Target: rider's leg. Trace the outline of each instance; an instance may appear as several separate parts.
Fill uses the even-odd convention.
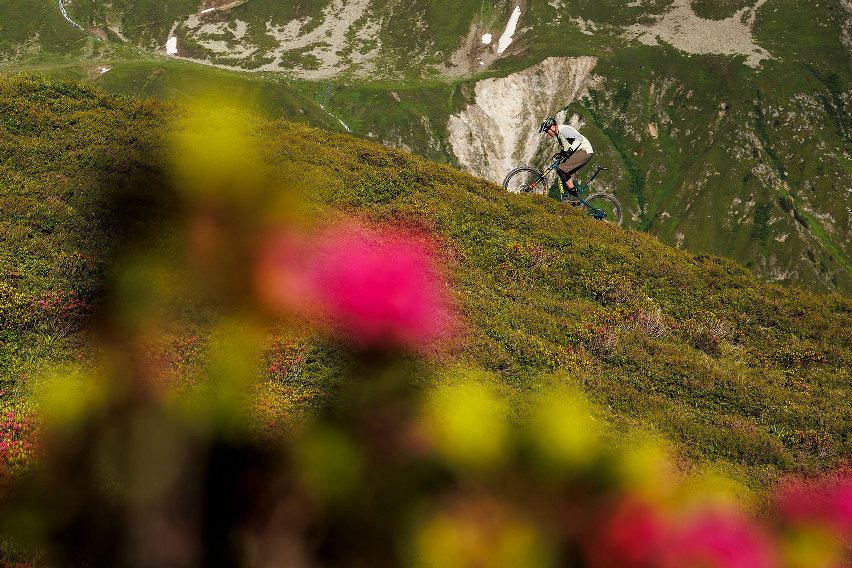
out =
[[[556,169],[560,182],[560,199],[571,199],[571,196],[577,195],[568,189],[568,183],[571,179],[568,173],[564,172],[560,169]]]
[[[575,187],[575,180],[576,172],[588,163],[592,156],[584,150],[578,150],[565,161],[560,164],[558,169],[560,176],[563,180],[568,191],[572,193],[576,194],[579,188]]]

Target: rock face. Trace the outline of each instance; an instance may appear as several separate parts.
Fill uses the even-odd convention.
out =
[[[757,12],[768,0],[757,0],[753,6],[744,7],[728,18],[721,20],[711,20],[702,18],[696,15],[689,0],[675,0],[670,10],[655,19],[652,24],[636,24],[627,28],[626,35],[649,45],[668,44],[686,53],[699,54],[740,55],[746,56],[745,64],[757,68],[762,61],[771,57],[769,53],[755,43],[752,32]]]
[[[503,78],[484,79],[475,85],[475,102],[459,114],[450,117],[448,125],[449,139],[454,154],[465,171],[500,183],[508,172],[516,166],[537,164],[544,154],[550,155],[556,150],[553,143],[537,132],[539,125],[545,116],[554,116],[574,100],[584,95],[593,79],[591,73],[597,62],[596,57],[582,57],[572,58],[552,57],[535,66]]]

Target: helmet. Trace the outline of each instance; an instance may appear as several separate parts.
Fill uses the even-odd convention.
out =
[[[552,117],[547,117],[540,125],[539,133],[545,132],[553,126],[557,124],[556,120]]]

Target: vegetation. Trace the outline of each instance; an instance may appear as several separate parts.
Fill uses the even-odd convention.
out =
[[[762,5],[755,15],[754,41],[771,55],[757,70],[744,65],[742,57],[686,54],[668,45],[648,46],[629,42],[624,31],[635,24],[648,24],[671,8],[671,0],[632,4],[620,2],[578,2],[527,6],[514,45],[493,64],[453,79],[441,71],[468,36],[490,30],[497,38],[514,6],[508,2],[474,2],[450,11],[435,2],[371,3],[372,13],[394,12],[381,26],[366,15],[327,42],[345,41],[335,52],[341,66],[332,78],[306,81],[263,72],[239,73],[162,57],[164,39],[174,28],[184,55],[217,59],[220,63],[254,70],[273,59],[266,52],[277,44],[267,32],[266,22],[303,21],[305,33],[319,29],[333,3],[323,0],[280,3],[255,0],[205,16],[204,22],[224,27],[206,39],[221,43],[257,46],[259,51],[243,62],[211,52],[182,22],[198,9],[197,3],[115,2],[72,2],[68,13],[87,29],[83,32],[64,20],[53,3],[42,0],[27,6],[0,5],[0,38],[7,71],[25,70],[50,78],[89,81],[110,93],[173,99],[193,98],[213,89],[249,101],[269,116],[342,132],[344,123],[359,137],[411,151],[439,163],[457,164],[447,131],[448,118],[474,101],[476,81],[523,70],[551,56],[597,56],[595,93],[569,106],[586,122],[600,159],[614,168],[607,182],[626,206],[627,226],[649,232],[666,244],[684,247],[695,253],[722,254],[740,262],[765,279],[822,293],[852,291],[852,251],[848,250],[849,223],[843,189],[850,184],[848,91],[851,79],[847,46],[841,41],[848,16],[840,3]],[[720,21],[756,4],[753,0],[695,1],[690,4],[698,17]],[[292,69],[316,70],[320,62],[313,45],[294,49],[281,56]],[[374,62],[358,64],[358,56],[380,46]],[[774,205],[781,198],[795,204],[787,211]],[[245,34],[237,34],[236,20],[246,24]],[[753,223],[769,214],[765,227]],[[772,202],[768,212],[755,209]]]
[[[104,492],[98,463],[73,452],[102,448],[119,485],[134,486],[110,433],[127,432],[130,451],[142,456],[155,449],[131,434],[137,419],[157,427],[153,440],[175,439],[174,457],[223,450],[226,463],[251,464],[253,443],[235,442],[247,415],[252,440],[286,440],[310,416],[330,416],[330,429],[309,430],[309,446],[293,446],[303,465],[341,459],[339,472],[354,471],[346,439],[372,430],[359,420],[396,420],[382,409],[408,408],[407,396],[380,376],[447,393],[446,404],[465,396],[466,388],[495,390],[484,412],[478,398],[435,418],[436,440],[452,440],[433,457],[455,472],[495,471],[497,476],[519,476],[502,452],[528,452],[497,434],[505,421],[523,428],[538,413],[537,398],[567,387],[581,392],[608,434],[567,459],[581,488],[584,468],[571,461],[584,455],[598,465],[621,461],[620,436],[639,427],[671,440],[688,469],[717,469],[740,482],[739,497],[758,501],[783,473],[819,471],[847,459],[852,448],[848,392],[852,362],[852,301],[839,295],[819,296],[764,283],[734,261],[667,248],[649,235],[598,223],[555,200],[506,194],[500,187],[400,151],[297,124],[237,115],[232,125],[214,126],[231,113],[218,107],[198,117],[184,106],[107,95],[82,84],[17,76],[0,79],[2,248],[0,260],[0,369],[0,457],[4,471],[27,480],[26,471],[60,472],[76,495],[33,492],[90,519],[99,531]],[[461,325],[450,344],[412,344],[400,334],[404,351],[376,358],[376,346],[330,335],[288,297],[255,292],[266,250],[293,250],[289,227],[322,227],[340,215],[391,234],[400,229],[434,242],[434,258],[446,268]],[[329,239],[349,261],[357,251],[372,273],[381,273],[392,254],[374,254],[392,245],[377,241],[362,249],[332,232]],[[331,525],[374,521],[337,516],[334,500],[350,493],[344,477],[315,487],[328,501]],[[112,551],[74,539],[54,550],[89,558]],[[480,417],[489,428],[464,447],[468,421],[454,426],[455,416]],[[562,428],[574,429],[584,415],[568,406],[569,422],[539,435],[556,441]],[[419,556],[443,549],[426,522]],[[173,394],[163,399],[123,386],[149,382]],[[383,539],[348,550],[358,555],[382,554]],[[292,311],[283,321],[277,308],[246,319],[260,301]],[[614,481],[595,500],[626,490],[628,481]],[[430,297],[417,278],[407,288],[420,299]],[[272,255],[272,267],[280,272],[282,259],[303,257]],[[259,280],[286,283],[287,271]],[[504,440],[496,446],[479,447],[485,439]],[[35,509],[54,519],[44,502]],[[309,240],[306,251],[326,250]],[[573,499],[559,490],[552,500]],[[400,508],[410,499],[395,493]],[[426,359],[411,357],[423,346]]]
[[[409,223],[435,234],[447,246],[458,301],[467,317],[468,332],[452,357],[490,372],[519,394],[531,390],[541,375],[564,370],[579,378],[592,399],[611,411],[609,418],[618,423],[651,425],[681,444],[682,451],[696,461],[721,461],[745,472],[758,486],[779,472],[830,464],[849,454],[850,417],[844,403],[850,365],[850,301],[839,296],[815,296],[766,284],[730,260],[669,249],[649,236],[591,222],[561,203],[505,195],[498,187],[398,151],[293,124],[256,122],[255,141],[272,176],[310,191],[311,208],[356,212],[369,218]],[[165,104],[110,97],[78,84],[44,82],[19,76],[2,80],[3,149],[3,235],[3,389],[27,397],[35,371],[61,359],[82,366],[92,358],[80,326],[103,300],[104,284],[112,281],[117,255],[163,239],[174,213],[186,208],[169,175],[167,131],[183,110]],[[299,343],[297,351],[269,351],[269,362],[301,356],[314,378],[337,376],[330,350]],[[201,352],[183,353],[204,344],[177,335],[164,349],[191,366]],[[291,363],[263,376],[289,375]]]

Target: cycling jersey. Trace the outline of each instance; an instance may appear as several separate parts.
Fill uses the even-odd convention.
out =
[[[557,139],[562,147],[563,151],[568,151],[585,150],[589,155],[594,152],[589,141],[572,126],[563,124],[558,126],[557,135]]]

